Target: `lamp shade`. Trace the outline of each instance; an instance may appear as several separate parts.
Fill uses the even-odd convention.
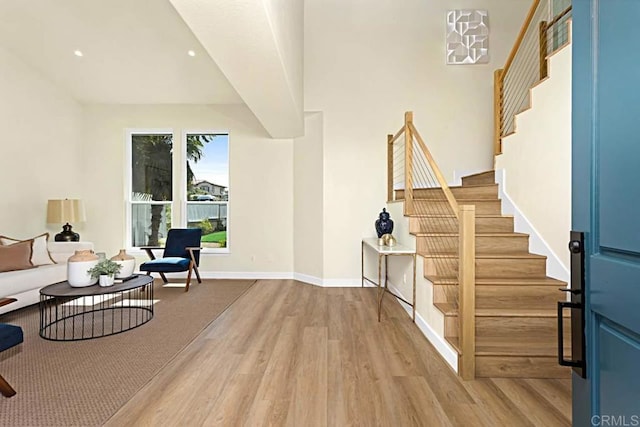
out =
[[[53,200],[48,200],[47,211],[47,223],[53,224],[58,223],[60,224],[82,222],[86,221],[86,216],[83,201],[79,199],[57,199]]]

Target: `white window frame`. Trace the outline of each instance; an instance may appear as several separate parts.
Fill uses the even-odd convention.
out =
[[[125,228],[124,232],[125,246],[131,253],[143,252],[140,248],[132,245],[133,237],[131,233],[132,229],[132,204],[145,204],[170,205],[172,212],[174,212],[176,194],[175,179],[172,175],[172,200],[169,202],[134,202],[132,198],[132,137],[135,135],[150,135],[167,134],[172,135],[172,149],[175,150],[175,133],[173,129],[163,128],[154,128],[146,129],[135,128],[133,129],[125,129],[125,164],[126,166],[124,187],[125,199]],[[172,154],[172,166],[175,165],[175,156]],[[174,219],[172,214],[172,221],[171,226],[174,227]]]
[[[144,253],[139,247],[133,246],[132,225],[132,204],[146,204],[169,205],[171,209],[171,227],[187,227],[187,170],[186,166],[187,134],[206,134],[227,135],[228,140],[227,161],[230,176],[230,132],[226,130],[194,129],[182,129],[180,141],[176,138],[177,132],[172,128],[127,128],[125,132],[125,154],[125,178],[124,182],[125,206],[124,236],[125,246],[130,253]],[[148,135],[150,134],[165,134],[172,135],[172,200],[168,202],[136,202],[132,200],[132,136],[137,135]],[[203,248],[201,254],[230,254],[230,211],[231,197],[226,201],[227,229],[227,246],[223,248]]]
[[[180,211],[180,227],[187,227],[187,206],[188,202],[187,191],[187,170],[186,166],[187,156],[187,135],[192,134],[205,134],[226,135],[228,140],[227,158],[226,161],[228,166],[229,180],[231,173],[231,169],[229,160],[230,156],[230,149],[231,141],[230,132],[226,130],[196,129],[183,129],[181,137],[181,159],[182,165],[180,169],[181,176],[180,179],[181,184],[178,189],[179,193]],[[230,216],[230,212],[231,198],[229,197],[226,202],[226,222],[227,242],[225,248],[203,248],[200,253],[209,254],[218,254],[222,255],[231,253],[230,246],[231,227]]]

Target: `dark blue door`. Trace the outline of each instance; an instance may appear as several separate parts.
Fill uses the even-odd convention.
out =
[[[640,426],[640,0],[573,0],[573,135],[572,188],[573,230],[585,232],[586,380],[573,373],[573,426]]]

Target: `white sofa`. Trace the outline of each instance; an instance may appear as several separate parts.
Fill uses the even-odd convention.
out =
[[[48,242],[48,250],[52,258],[57,264],[43,265],[34,268],[23,270],[4,272],[0,272],[0,297],[4,297],[17,298],[16,302],[7,305],[0,308],[0,314],[27,306],[39,302],[39,290],[44,287],[51,284],[63,281],[67,279],[67,259],[77,250],[93,250],[93,243],[89,242],[52,242]]]

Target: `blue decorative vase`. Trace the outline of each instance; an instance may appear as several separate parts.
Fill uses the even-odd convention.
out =
[[[375,222],[375,227],[377,234],[378,238],[381,238],[385,234],[391,234],[393,230],[393,222],[390,217],[389,213],[388,213],[384,207],[382,211],[379,215],[379,218]]]

